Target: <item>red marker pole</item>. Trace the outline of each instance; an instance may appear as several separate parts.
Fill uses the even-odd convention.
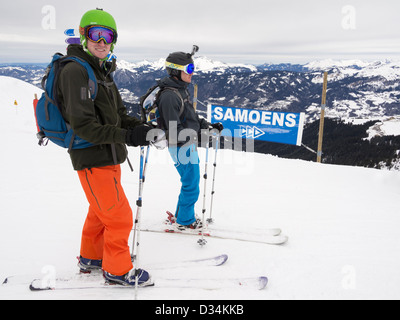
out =
[[[34,110],[35,120],[37,128],[37,132],[40,132],[40,130],[39,126],[37,122],[36,112],[37,102],[38,104],[37,94],[35,94],[34,97],[33,104]]]

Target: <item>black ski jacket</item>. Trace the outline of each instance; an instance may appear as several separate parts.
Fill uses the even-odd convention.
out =
[[[204,119],[198,117],[190,99],[190,95],[188,89],[188,83],[179,80],[171,77],[166,77],[158,82],[161,89],[170,87],[177,89],[182,97],[172,90],[163,90],[159,98],[158,107],[164,128],[166,128],[169,146],[181,146],[186,143],[191,139],[193,143],[197,143],[201,129],[209,129],[209,123]],[[183,112],[180,116],[182,105],[182,100],[183,98],[184,108]]]
[[[58,96],[63,108],[63,116],[78,136],[94,144],[95,146],[83,149],[71,149],[70,156],[75,170],[113,165],[123,163],[127,157],[126,139],[127,129],[140,125],[141,121],[128,115],[117,88],[110,75],[116,68],[115,63],[106,63],[100,68],[99,59],[91,56],[84,52],[81,45],[69,45],[67,55],[77,56],[89,62],[95,74],[98,84],[98,92],[95,101],[89,100],[88,75],[82,66],[76,63],[68,63],[61,72],[58,84]]]

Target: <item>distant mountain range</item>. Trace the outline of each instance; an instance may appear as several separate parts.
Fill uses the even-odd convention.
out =
[[[240,64],[230,64],[211,60],[205,57],[197,57],[195,61],[196,73],[193,79],[198,86],[199,111],[205,114],[206,105],[210,103],[227,106],[294,112],[305,112],[307,119],[302,142],[316,151],[320,112],[323,72],[329,71],[326,117],[330,118],[325,123],[323,162],[400,170],[400,63],[393,61],[380,61],[368,62],[356,60],[336,61],[330,60],[316,61],[304,65],[294,64],[265,64],[257,66]],[[114,77],[124,101],[131,113],[138,113],[139,98],[159,79],[165,77],[164,58],[153,62],[145,61],[137,63],[119,61]],[[46,65],[19,64],[17,65],[0,65],[0,75],[18,78],[35,85],[39,87]],[[283,157],[310,160],[315,159],[315,155],[305,148],[256,141],[256,151],[273,154]]]
[[[304,65],[294,64],[265,64],[257,66],[241,64],[230,64],[211,60],[205,57],[199,57],[195,59],[196,73],[193,79],[199,86],[198,99],[205,104],[210,103],[229,106],[297,112],[305,112],[308,122],[319,118],[321,99],[323,71],[329,71],[327,102],[328,106],[326,116],[345,120],[358,119],[375,119],[393,116],[400,114],[400,63],[393,61],[380,61],[368,62],[357,60],[336,61],[332,60],[315,61]],[[139,99],[157,80],[167,75],[164,69],[164,58],[153,62],[145,61],[137,63],[132,63],[125,61],[119,61],[117,70],[114,77],[122,95],[124,101],[130,105],[139,103]],[[46,65],[20,65],[0,65],[0,75],[15,77],[39,86]],[[204,111],[205,107],[200,105],[199,109]]]

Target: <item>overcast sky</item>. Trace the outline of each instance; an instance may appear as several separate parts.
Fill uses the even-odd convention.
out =
[[[121,59],[134,62],[146,59],[151,61],[166,57],[172,51],[190,51],[193,44],[200,45],[199,55],[225,62],[258,64],[267,63],[302,63],[324,59],[357,59],[366,60],[389,59],[400,59],[400,0],[213,0],[106,0],[33,0],[0,0],[0,39],[2,46],[0,53],[0,63],[17,62],[48,62],[53,53],[58,51],[64,53],[66,48],[64,30],[78,27],[81,16],[88,10],[100,7],[112,14],[117,22],[119,38],[114,53]]]

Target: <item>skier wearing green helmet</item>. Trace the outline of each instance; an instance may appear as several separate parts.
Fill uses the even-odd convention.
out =
[[[80,39],[82,45],[85,51],[87,51],[90,55],[91,53],[87,50],[88,40],[89,39],[95,42],[99,42],[101,38],[107,44],[111,44],[110,52],[113,52],[115,43],[117,42],[117,28],[116,23],[112,15],[100,9],[95,10],[91,10],[87,12],[82,16],[79,27]],[[100,29],[104,26],[104,30]]]
[[[75,134],[95,146],[82,149],[70,149],[70,156],[73,167],[77,172],[83,189],[90,206],[82,232],[80,256],[78,265],[82,273],[102,269],[106,281],[135,287],[137,277],[139,286],[151,285],[151,278],[147,271],[133,268],[128,242],[129,236],[133,226],[133,213],[121,184],[121,171],[120,164],[127,160],[127,145],[136,147],[150,144],[146,139],[147,133],[151,128],[135,118],[128,115],[118,90],[110,74],[116,69],[115,57],[108,62],[108,56],[113,50],[117,40],[117,27],[113,17],[101,9],[87,11],[83,16],[79,25],[81,45],[73,44],[68,46],[66,55],[78,57],[89,63],[97,80],[97,94],[95,100],[91,99],[90,89],[87,72],[80,64],[73,62],[68,63],[62,68],[57,82],[57,93],[59,104],[65,120],[69,123]]]

